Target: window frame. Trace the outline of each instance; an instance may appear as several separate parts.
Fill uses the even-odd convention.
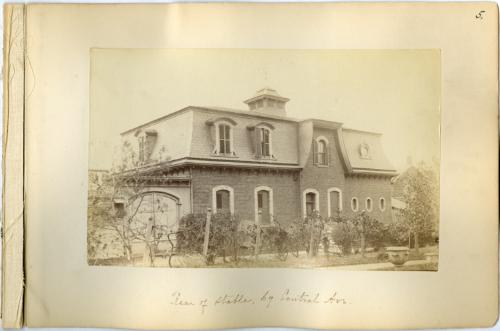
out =
[[[351,208],[353,212],[357,212],[359,209],[359,199],[356,197],[352,197],[351,200]],[[355,209],[354,202],[356,203],[356,207]]]
[[[385,211],[386,209],[386,199],[384,197],[380,197],[379,202],[379,208],[381,211]]]
[[[373,200],[369,197],[368,196],[365,200],[365,210],[369,212],[373,211]]]
[[[324,136],[318,136],[315,140],[314,145],[315,143],[314,153],[313,158],[314,156],[314,164],[319,167],[329,167],[330,165],[330,156],[329,143],[328,139]],[[320,156],[319,150],[320,144],[323,144],[324,148],[324,150],[321,154],[323,159],[323,162],[319,163],[319,154]]]
[[[219,185],[212,188],[212,212],[215,213],[217,212],[217,192],[221,190],[225,190],[229,191],[229,210],[231,214],[234,214],[234,190],[232,187],[225,185]]]
[[[315,195],[315,210],[319,212],[320,212],[320,195],[318,190],[310,188],[303,190],[302,199],[302,211],[303,217],[307,217],[306,198],[307,194],[310,193],[314,193]]]
[[[223,122],[219,122],[216,129],[217,133],[217,138],[216,136],[217,144],[217,154],[222,155],[234,155],[233,142],[233,138],[232,127],[229,123]],[[229,151],[225,150],[229,147]],[[223,147],[224,151],[220,148]]]
[[[263,127],[259,127],[258,129],[260,133],[260,139],[261,157],[265,158],[269,158],[272,157],[271,142],[271,130],[268,128]],[[267,132],[267,143],[265,140],[265,135]],[[268,154],[264,153],[266,150],[265,148],[267,144],[267,153]]]
[[[271,160],[276,160],[273,151],[273,132],[275,128],[272,124],[265,122],[260,122],[254,126],[250,126],[251,130],[254,130],[254,139],[258,140],[256,143],[254,140],[255,156],[257,158]],[[263,135],[264,130],[268,135],[268,155],[264,155],[264,151],[263,144],[264,146]]]
[[[258,193],[261,191],[267,191],[269,194],[269,205],[270,221],[270,225],[274,225],[274,207],[273,190],[271,187],[267,186],[259,186],[254,189],[254,214],[255,224],[259,224],[258,211]]]
[[[339,210],[337,210],[341,213],[343,210],[343,200],[342,191],[341,189],[336,187],[332,187],[327,190],[327,203],[328,213],[328,217],[332,217],[334,215],[331,215],[331,193],[333,192],[337,192],[338,194],[338,202]]]
[[[219,117],[219,118],[207,120],[206,125],[210,127],[211,133],[211,139],[213,146],[211,156],[232,157],[237,157],[236,152],[234,146],[234,129],[237,124],[237,122],[232,119],[228,117]],[[224,153],[221,152],[221,126],[227,126],[229,131],[228,138],[224,132],[224,141],[229,143],[229,152],[224,151]]]
[[[146,139],[145,135],[142,134],[138,136],[138,160],[140,164],[141,164],[145,163],[146,159]]]

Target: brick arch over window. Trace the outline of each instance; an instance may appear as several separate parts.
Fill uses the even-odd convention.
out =
[[[273,189],[267,186],[259,186],[255,188],[254,193],[254,205],[255,219],[255,223],[258,224],[259,222],[259,192],[264,191],[268,193],[269,215],[269,223],[273,224],[274,208]]]
[[[217,211],[217,192],[220,191],[227,191],[229,195],[229,210],[231,214],[234,214],[234,189],[231,187],[224,185],[221,185],[213,187],[212,192],[212,210],[215,214]]]
[[[338,211],[342,213],[343,207],[343,202],[342,193],[341,189],[340,189],[336,187],[333,187],[328,189],[327,193],[328,193],[327,197],[328,211],[328,217],[332,217],[335,216],[332,212],[332,196],[333,194],[337,194],[337,199],[338,197],[337,203]]]
[[[307,201],[308,194],[314,194],[314,210],[318,211],[318,213],[320,209],[319,198],[319,191],[315,189],[310,188],[303,191],[302,200],[302,204],[303,216],[306,217],[307,215]]]

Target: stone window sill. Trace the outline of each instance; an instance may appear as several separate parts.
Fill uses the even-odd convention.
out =
[[[256,160],[271,161],[277,161],[277,159],[273,156],[261,156],[259,157],[255,157]]]
[[[240,157],[236,155],[231,153],[232,154],[222,154],[212,153],[211,156],[213,157],[228,158],[232,158],[236,159]]]

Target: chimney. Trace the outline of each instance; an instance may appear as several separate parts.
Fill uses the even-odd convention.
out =
[[[268,114],[271,115],[286,116],[286,110],[285,105],[290,99],[283,97],[278,94],[276,90],[267,87],[257,91],[255,95],[251,98],[244,101],[248,106],[250,110]]]

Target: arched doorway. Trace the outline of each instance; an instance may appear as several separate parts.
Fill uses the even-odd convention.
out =
[[[127,211],[130,230],[137,240],[154,244],[156,251],[171,250],[174,243],[170,243],[168,235],[177,231],[178,229],[180,213],[180,200],[176,196],[163,192],[153,191],[144,192],[130,198],[128,204]]]

